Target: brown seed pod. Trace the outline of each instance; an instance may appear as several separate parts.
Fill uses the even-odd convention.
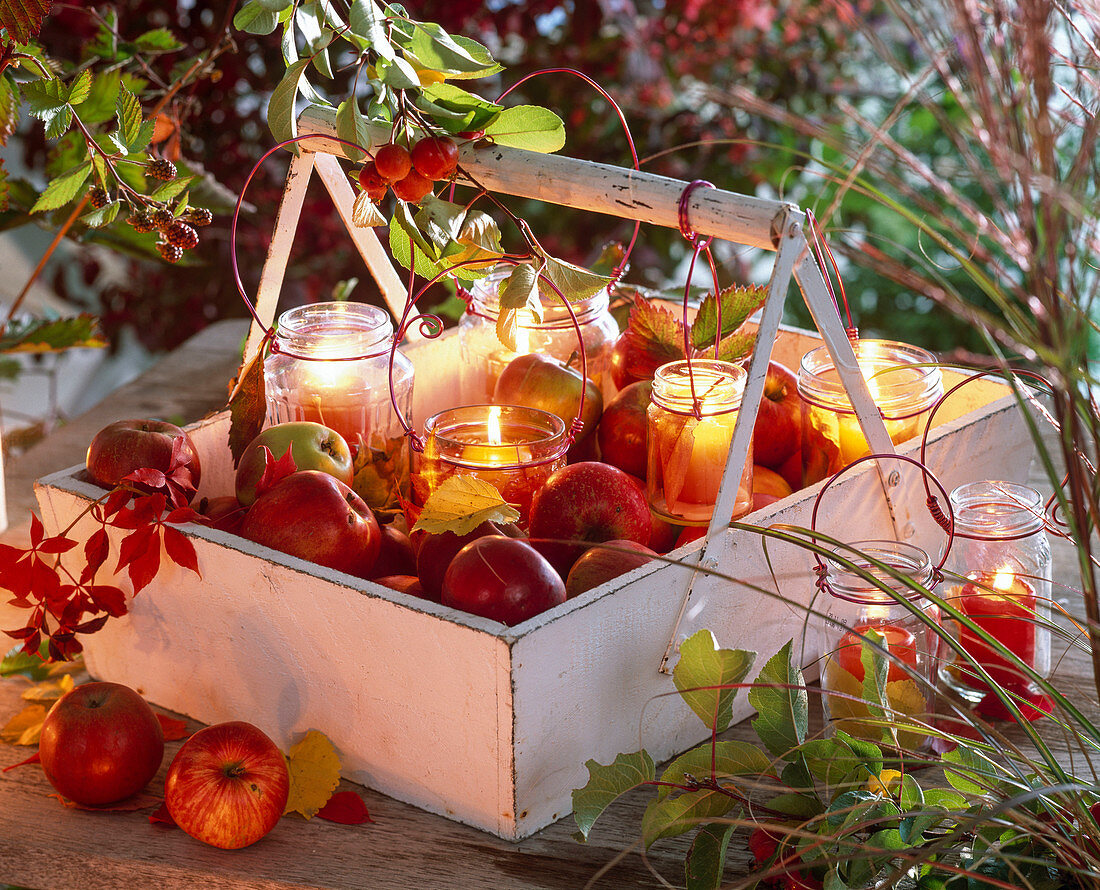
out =
[[[195,207],[197,208],[189,208],[184,212],[183,217],[184,221],[195,227],[202,227],[210,225],[213,220],[213,214],[209,209]]]
[[[156,247],[163,259],[170,263],[176,263],[182,258],[183,252],[182,248],[165,241],[156,241]]]
[[[197,234],[191,226],[181,220],[177,220],[164,231],[164,238],[171,244],[183,249],[191,249],[198,245],[199,239]]]
[[[156,158],[146,166],[146,175],[154,179],[165,181],[171,181],[176,177],[177,173],[175,165],[170,161],[164,158]]]
[[[107,206],[110,202],[110,197],[106,190],[101,187],[93,187],[89,193],[89,200],[93,208],[99,209]]]

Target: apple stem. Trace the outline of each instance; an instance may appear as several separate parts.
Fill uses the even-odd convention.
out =
[[[240,761],[224,766],[223,771],[224,775],[229,778],[238,778],[246,773],[246,769]]]

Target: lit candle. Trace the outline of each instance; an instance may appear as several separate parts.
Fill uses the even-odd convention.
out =
[[[1030,584],[1006,567],[994,573],[978,573],[962,586],[954,603],[962,613],[1025,663],[1034,667],[1036,652],[1036,595]],[[960,625],[959,642],[999,685],[1010,687],[1026,686],[1028,681],[1007,656],[994,650],[967,627]],[[967,675],[967,682],[978,688],[985,688],[985,684],[976,677]],[[967,663],[958,661],[955,667],[966,674]]]
[[[517,508],[521,515],[520,524],[526,524],[533,496],[545,483],[550,474],[565,464],[565,424],[560,418],[545,411],[519,406],[479,405],[451,409],[436,415],[427,422],[427,439],[412,480],[414,502],[422,506],[429,495],[446,479],[453,475],[471,474],[496,487],[504,500]]]
[[[670,362],[657,370],[647,415],[647,490],[651,506],[662,517],[681,524],[704,524],[710,521],[724,474],[746,376],[744,369],[730,363],[710,360],[694,360],[689,375],[687,361]],[[752,442],[738,487],[733,517],[750,512],[752,500]],[[695,417],[696,403],[700,416]]]

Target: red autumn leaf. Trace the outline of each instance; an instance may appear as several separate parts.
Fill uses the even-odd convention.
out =
[[[100,630],[111,616],[106,613],[74,627],[74,631],[77,633],[87,634],[96,632]]]
[[[670,311],[657,306],[638,294],[631,311],[625,335],[632,348],[628,351],[626,369],[629,374],[640,379],[651,378],[656,368],[668,362],[684,358],[684,330],[682,322]]]
[[[40,631],[36,630],[25,639],[21,650],[24,654],[31,655],[38,655],[41,644],[41,635]]]
[[[71,628],[75,630],[75,626],[79,623],[84,614],[86,597],[80,595],[72,596],[73,591],[69,591],[64,601],[64,605],[58,617],[59,623],[63,628]]]
[[[1053,701],[1038,688],[1029,687],[1006,690],[1027,722],[1033,722],[1050,715],[1053,710]],[[975,709],[976,713],[988,720],[1016,720],[1015,716],[993,691],[986,693]]]
[[[122,478],[122,481],[127,481],[153,489],[159,489],[164,487],[166,483],[165,472],[152,468],[145,467],[135,470]]]
[[[119,617],[126,614],[128,610],[125,593],[119,587],[108,585],[91,585],[87,589],[95,605],[101,610],[113,617]]]
[[[16,763],[3,768],[2,772],[6,773],[9,771],[18,767],[33,764],[40,763],[39,753],[36,749],[34,753],[25,759]]]
[[[59,794],[48,795],[58,800],[64,805],[69,808],[93,812],[131,812],[164,804],[162,798],[142,791],[115,803],[99,806],[91,806],[80,804],[70,800]]]
[[[292,455],[292,445],[288,445],[286,452],[276,460],[273,454],[267,446],[263,444],[262,449],[264,460],[264,470],[256,485],[256,496],[258,497],[275,485],[283,478],[297,471],[297,467]]]
[[[32,589],[34,564],[35,560],[31,557],[16,564],[4,573],[2,577],[2,586],[12,593],[17,600],[24,601],[30,596]]]
[[[11,570],[22,560],[26,557],[29,551],[25,549],[4,544],[0,544],[0,578],[6,572]]]
[[[263,372],[263,348],[260,348],[249,362],[240,369],[232,390],[229,402],[231,420],[229,434],[229,444],[233,460],[233,467],[237,466],[246,447],[261,430],[266,412],[265,384]]]
[[[160,567],[161,549],[159,535],[154,534],[148,547],[129,564],[128,571],[135,595],[152,581]]]
[[[360,795],[353,791],[341,791],[333,794],[325,805],[316,813],[316,817],[341,824],[353,825],[367,823],[373,823],[366,806]]]
[[[163,527],[165,549],[169,558],[179,566],[189,569],[201,578],[201,573],[198,567],[197,556],[194,546],[188,537],[177,529],[169,527]]]
[[[7,630],[3,632],[10,637],[17,640],[24,640],[28,638],[33,634],[37,632],[37,627],[32,625],[14,630]]]
[[[191,734],[185,721],[180,719],[171,717],[160,713],[156,713],[157,718],[161,725],[163,736],[165,741],[173,741],[188,738]]]
[[[84,551],[86,564],[81,573],[81,581],[86,582],[91,580],[109,556],[110,548],[109,536],[104,528],[100,528],[91,535],[85,545]]]
[[[32,565],[30,580],[34,598],[40,601],[55,602],[61,587],[60,579],[56,571],[42,560],[36,557]]]
[[[189,522],[196,522],[201,521],[205,518],[192,508],[188,506],[183,506],[173,510],[164,517],[164,522],[175,524],[183,524]]]
[[[30,536],[32,549],[36,549],[41,542],[44,536],[44,528],[40,520],[36,514],[31,513],[31,523]]]
[[[49,657],[55,661],[70,661],[83,651],[83,646],[72,633],[55,633],[49,638],[48,647]]]
[[[105,517],[111,517],[124,507],[129,501],[131,497],[131,493],[123,489],[116,489],[109,494],[103,506],[103,512]]]
[[[50,0],[23,0],[17,3],[0,3],[0,26],[8,31],[8,39],[20,44],[26,44],[39,34],[43,19],[49,14],[51,6]]]
[[[116,574],[129,565],[151,548],[151,542],[154,538],[155,526],[142,524],[121,540],[119,558],[115,570]],[[159,550],[159,539],[157,545]]]
[[[78,545],[77,541],[68,538],[63,535],[57,535],[43,540],[37,550],[42,553],[57,554],[65,553]]]
[[[162,803],[154,812],[149,814],[148,818],[150,823],[164,826],[166,828],[174,828],[178,827],[168,810],[166,804]]]

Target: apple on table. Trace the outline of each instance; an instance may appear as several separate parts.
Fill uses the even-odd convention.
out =
[[[128,475],[138,469],[149,468],[166,473],[170,471],[175,439],[181,439],[183,444],[181,456],[189,472],[193,487],[197,489],[201,478],[201,464],[198,452],[186,431],[174,424],[160,420],[129,419],[110,423],[95,434],[86,453],[85,467],[93,482],[103,487],[112,488]]]

